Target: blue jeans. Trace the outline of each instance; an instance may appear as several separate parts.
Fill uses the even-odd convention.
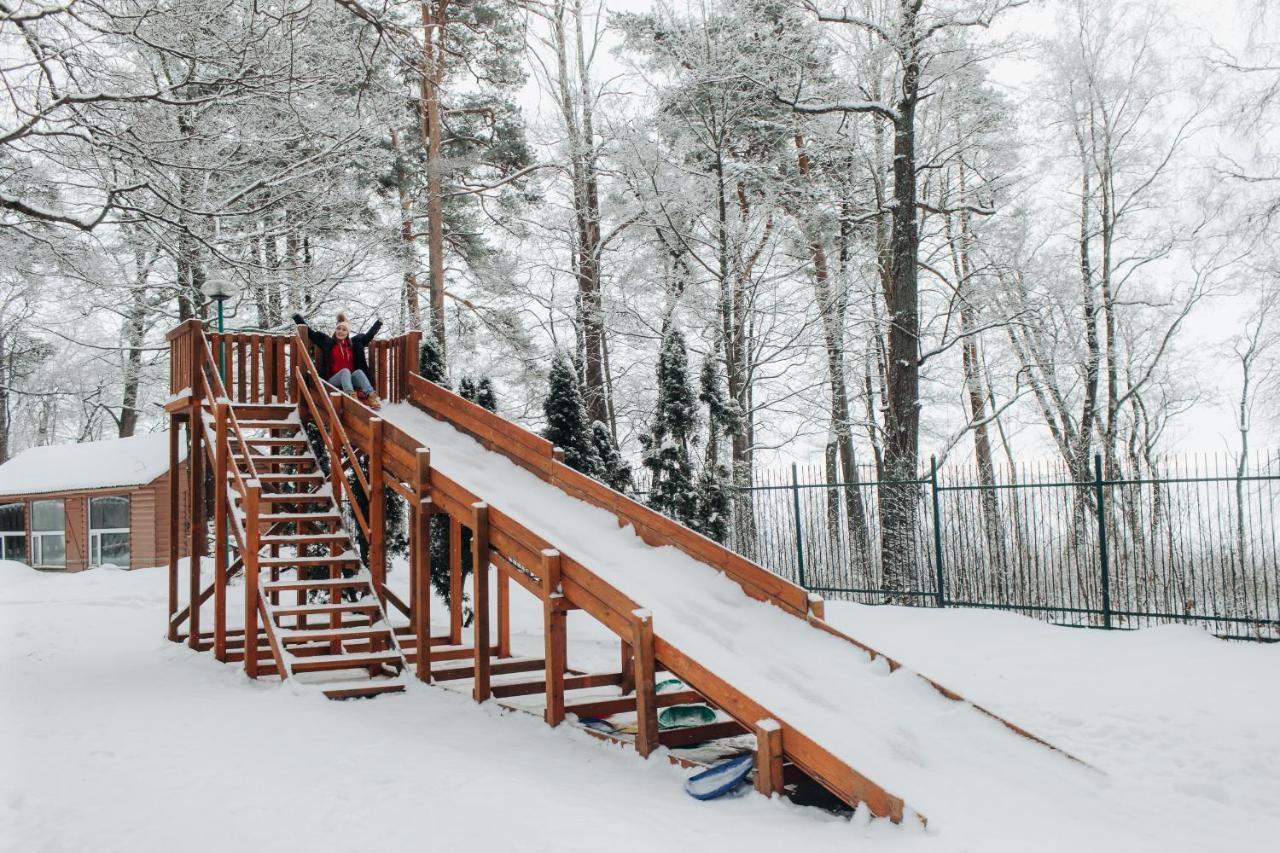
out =
[[[353,371],[342,369],[329,378],[328,383],[349,394],[355,389],[366,394],[374,392],[373,387],[363,370],[357,369]]]

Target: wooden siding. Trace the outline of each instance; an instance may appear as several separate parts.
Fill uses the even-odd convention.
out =
[[[33,503],[46,500],[60,500],[64,502],[66,546],[65,571],[81,571],[89,566],[89,500],[94,497],[123,496],[130,499],[130,568],[154,567],[167,564],[170,532],[168,528],[168,471],[152,482],[141,486],[125,488],[105,488],[85,490],[26,494],[0,498],[2,503],[19,502],[24,503],[26,531],[26,562],[30,563],[32,552],[31,524]],[[187,498],[186,491],[183,487],[179,492],[179,516],[183,529],[180,533],[179,556],[187,556]],[[185,486],[186,460],[181,463],[180,481]]]

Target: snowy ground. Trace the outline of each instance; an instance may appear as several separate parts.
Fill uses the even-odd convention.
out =
[[[684,849],[996,851],[951,834],[876,821],[847,820],[749,794],[713,803],[694,802],[680,790],[684,771],[599,742],[566,726],[552,731],[535,718],[478,705],[452,692],[414,685],[407,694],[351,703],[299,696],[270,681],[251,683],[238,670],[163,640],[165,581],[163,570],[47,574],[0,562],[0,851],[258,850],[281,845],[316,852],[463,845],[472,850],[642,851],[679,842]],[[934,611],[828,604],[834,623],[1106,770],[1104,784],[1165,812],[1176,833],[1152,840],[1151,850],[1261,848],[1280,831],[1280,647],[1224,643],[1192,629],[1164,628],[1129,634],[1056,628],[1005,613]],[[617,648],[581,618],[570,622],[571,664],[615,661]],[[517,652],[539,649],[538,610],[516,591],[513,636]],[[1014,851],[1035,850],[1062,827],[1045,826]],[[1064,803],[1062,821],[1078,826],[1091,820]],[[1094,849],[1115,849],[1101,834]]]

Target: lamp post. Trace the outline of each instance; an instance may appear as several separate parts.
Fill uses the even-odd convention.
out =
[[[204,295],[217,303],[217,309],[218,331],[220,335],[225,332],[224,323],[224,303],[234,295],[234,290],[227,278],[211,277],[206,280],[202,288]],[[219,343],[219,367],[220,377],[225,385],[226,379],[226,362],[225,341],[220,338]]]

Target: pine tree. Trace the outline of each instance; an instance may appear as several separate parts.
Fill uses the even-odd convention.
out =
[[[699,400],[708,407],[708,435],[704,460],[697,484],[697,515],[695,529],[718,542],[724,543],[728,532],[731,507],[730,472],[719,460],[719,442],[721,435],[729,435],[738,429],[741,420],[736,407],[727,397],[723,390],[713,353],[705,359],[700,374],[700,387]]]
[[[470,377],[464,377],[460,380],[458,392],[459,396],[482,407],[491,412],[497,412],[496,398],[491,380],[487,377],[482,377],[478,380],[473,381]]]
[[[446,367],[438,345],[433,336],[429,334],[423,336],[419,357],[419,374],[425,379],[445,388],[450,388],[446,373]]]
[[[657,368],[658,400],[651,430],[641,440],[645,450],[643,463],[650,472],[649,506],[689,526],[695,526],[698,513],[698,501],[689,454],[689,446],[696,423],[695,397],[688,381],[687,354],[684,338],[679,331],[671,329],[663,340]]]
[[[483,377],[477,382],[474,402],[489,411],[496,413],[497,409],[496,395],[491,380],[487,377]]]
[[[548,395],[544,403],[547,425],[543,432],[544,437],[563,450],[565,463],[576,470],[593,477],[600,473],[601,462],[594,445],[579,384],[578,375],[567,355],[558,351],[554,357],[549,375]]]
[[[597,478],[616,491],[623,492],[629,491],[633,487],[631,466],[622,456],[607,427],[598,420],[592,423],[591,431],[593,445],[601,464],[600,470]]]

